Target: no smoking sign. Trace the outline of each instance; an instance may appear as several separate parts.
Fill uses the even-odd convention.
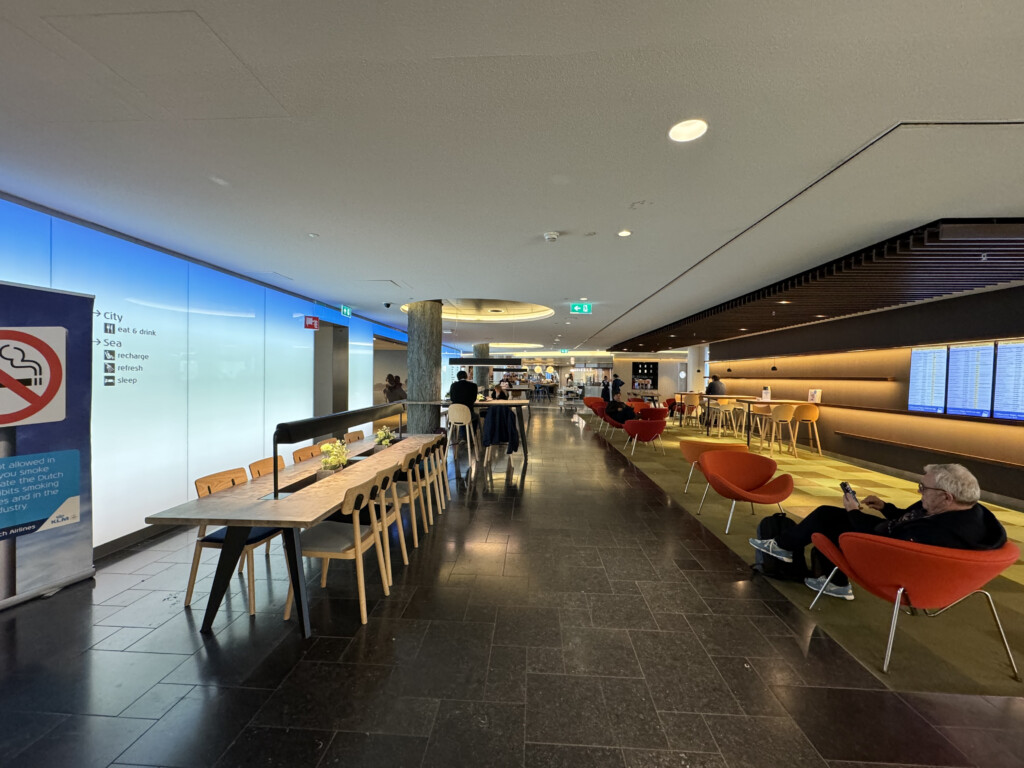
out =
[[[66,413],[65,380],[67,330],[62,327],[26,327],[22,328],[0,328],[0,428],[30,424],[64,421]]]

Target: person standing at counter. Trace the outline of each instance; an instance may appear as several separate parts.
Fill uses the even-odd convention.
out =
[[[705,394],[710,395],[724,395],[727,393],[725,384],[720,379],[718,375],[712,375],[711,379],[706,388]]]

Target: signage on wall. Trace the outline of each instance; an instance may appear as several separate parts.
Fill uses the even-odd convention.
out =
[[[574,303],[570,305],[570,314],[585,314],[587,315],[592,314],[592,303]]]
[[[561,349],[560,352],[562,354],[568,354],[569,350],[567,349]]]
[[[346,305],[340,305],[341,314],[345,317],[351,317],[352,313],[351,308]]]
[[[319,330],[319,318],[315,316],[310,316],[306,315],[304,319],[304,328],[308,329]]]
[[[8,427],[64,421],[66,415],[64,371],[66,366],[66,329],[61,327],[0,328],[0,426]]]

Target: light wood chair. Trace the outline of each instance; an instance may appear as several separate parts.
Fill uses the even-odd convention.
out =
[[[354,560],[355,566],[361,623],[366,624],[367,618],[363,556],[371,547],[375,549],[385,596],[390,594],[387,571],[380,538],[381,531],[374,504],[369,502],[374,488],[379,486],[375,475],[347,489],[339,507],[339,513],[351,517],[351,523],[325,521],[300,533],[302,556],[324,560],[320,587],[326,586],[328,564],[331,559]],[[362,526],[359,520],[359,510],[369,505],[372,525]],[[294,585],[290,584],[284,616],[285,620],[289,620],[294,596]]]
[[[688,393],[683,396],[682,403],[682,412],[680,420],[680,426],[684,426],[688,423],[697,427],[701,426],[699,420],[701,412],[701,399],[699,394],[692,393]]]
[[[312,445],[314,446],[306,446],[293,451],[293,463],[297,464],[320,456],[320,450],[318,446]]]
[[[419,547],[419,538],[418,525],[416,517],[416,507],[418,503],[424,533],[429,532],[429,525],[427,507],[424,498],[424,485],[420,470],[420,463],[423,453],[423,448],[411,448],[403,456],[400,472],[391,486],[395,505],[400,508],[402,504],[408,504],[410,512],[410,520],[412,528],[414,549]]]
[[[816,424],[820,412],[817,405],[808,403],[796,406],[794,410],[794,414],[793,419],[796,424],[796,430],[795,441],[799,440],[800,426],[807,423],[808,441],[812,448],[816,448],[819,455],[822,455],[820,440]]]
[[[477,450],[476,446],[477,436],[473,433],[472,420],[472,415],[469,407],[461,404],[454,403],[449,406],[449,414],[448,443],[453,446],[458,444],[459,428],[464,426],[471,463],[475,459]],[[456,461],[459,456],[456,450]]]
[[[717,425],[717,436],[721,438],[723,426],[725,422],[729,423],[729,428],[735,434],[736,428],[732,413],[732,408],[733,400],[730,398],[721,398],[716,400],[712,399],[709,404],[708,411],[708,417],[712,422],[712,429]]]
[[[241,573],[244,565],[248,565],[248,600],[250,616],[255,614],[254,548],[266,543],[266,555],[270,554],[270,541],[282,532],[280,528],[255,527],[251,529],[239,561],[239,573]],[[220,528],[209,534],[206,533],[207,526],[203,525],[199,527],[184,603],[186,607],[190,606],[192,596],[203,549],[222,549],[227,528]],[[194,481],[198,497],[204,497],[248,481],[244,468],[239,467],[205,476]]]
[[[396,459],[395,463],[389,467],[382,469],[377,478],[378,487],[372,495],[372,500],[377,504],[377,518],[380,522],[382,541],[389,586],[393,584],[393,578],[391,557],[390,534],[389,530],[391,525],[396,525],[401,554],[405,565],[409,564],[404,528],[401,512],[401,505],[397,503],[391,504],[387,503],[387,491],[397,480],[401,472],[401,459]]]
[[[274,466],[274,457],[269,457],[249,464],[249,471],[251,476],[254,480],[266,474],[272,474]],[[278,470],[284,469],[285,466],[283,457],[279,455],[276,457],[277,463]]]
[[[354,432],[347,432],[344,436],[344,440],[346,444],[348,444],[364,439],[365,435],[362,429]]]
[[[336,436],[319,441],[315,446],[319,451],[324,445],[339,442],[339,440]]]
[[[769,444],[769,456],[773,454],[775,439],[779,440],[780,454],[782,450],[782,433],[784,425],[789,431],[789,444],[794,457],[798,456],[795,440],[795,436],[792,422],[795,409],[793,405],[781,404],[773,407],[769,419],[770,423]],[[759,447],[763,448],[764,435],[762,433]]]

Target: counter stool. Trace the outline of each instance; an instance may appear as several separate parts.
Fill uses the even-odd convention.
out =
[[[733,400],[730,398],[722,398],[717,400],[711,400],[708,409],[708,417],[712,422],[712,428],[717,422],[717,436],[721,437],[724,422],[728,421],[734,434],[736,430],[732,414],[732,406]]]
[[[807,424],[808,437],[808,441],[812,448],[816,447],[819,455],[822,455],[820,440],[816,424],[819,416],[819,407],[815,404],[803,404],[795,407],[793,419],[796,423],[796,432],[795,441],[798,441],[799,437],[801,424]]]
[[[448,420],[449,424],[447,436],[449,445],[456,446],[459,441],[459,428],[464,426],[466,435],[466,442],[468,446],[470,463],[476,458],[476,448],[475,443],[477,438],[474,434],[472,424],[472,416],[469,406],[454,403],[449,406]],[[459,451],[455,451],[455,460],[457,461]]]
[[[676,408],[680,418],[680,426],[684,426],[688,423],[699,428],[700,424],[699,420],[701,413],[701,399],[699,394],[685,394],[682,401],[681,409]]]
[[[795,406],[786,404],[773,406],[770,417],[769,456],[773,453],[776,436],[779,442],[780,454],[782,450],[782,429],[784,425],[789,431],[789,443],[794,457],[798,456],[792,422]],[[760,446],[763,447],[763,432],[761,436]]]

